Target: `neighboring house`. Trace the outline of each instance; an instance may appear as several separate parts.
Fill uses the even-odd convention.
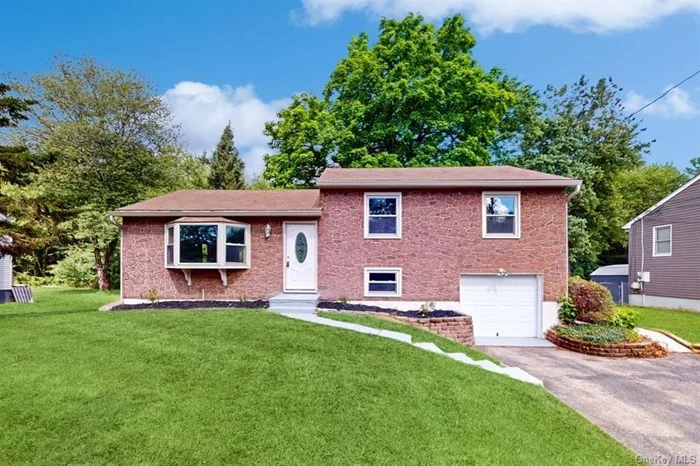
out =
[[[629,278],[631,285],[630,304],[663,307],[679,307],[700,311],[700,174],[625,225],[629,235],[628,255],[629,259]]]
[[[162,299],[269,299],[281,293],[319,293],[321,300],[345,300],[401,309],[417,309],[423,302],[436,301],[438,308],[457,310],[473,316],[476,336],[541,337],[545,329],[557,322],[557,300],[566,293],[568,272],[567,227],[568,188],[578,191],[581,181],[507,166],[487,167],[372,169],[326,168],[314,190],[228,191],[180,191],[122,208],[111,214],[122,217],[122,300],[127,303],[143,301],[142,297],[153,291]]]
[[[11,255],[8,254],[4,255],[0,255],[0,304],[14,301],[12,289],[13,283],[13,259]],[[12,244],[12,238],[8,236],[2,236],[0,239],[0,243],[7,244]],[[0,223],[13,223],[8,217],[1,213],[0,214]]]
[[[614,301],[619,304],[627,304],[629,296],[629,268],[628,264],[617,264],[599,267],[591,275],[591,280],[604,286],[611,292]]]

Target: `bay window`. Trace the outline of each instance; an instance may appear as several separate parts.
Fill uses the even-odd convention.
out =
[[[217,269],[250,268],[250,225],[225,220],[214,222],[204,221],[198,222],[188,221],[176,221],[166,225],[165,240],[165,263],[168,268],[194,269],[208,268]]]

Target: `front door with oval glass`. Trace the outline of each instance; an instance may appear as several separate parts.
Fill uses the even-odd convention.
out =
[[[284,275],[285,291],[315,291],[317,278],[317,232],[315,223],[285,223],[285,270]]]

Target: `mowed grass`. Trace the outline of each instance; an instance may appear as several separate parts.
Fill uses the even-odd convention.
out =
[[[700,312],[682,310],[653,308],[643,307],[630,307],[621,308],[635,311],[639,317],[637,325],[642,328],[666,330],[678,336],[691,343],[700,343]]]
[[[329,312],[325,311],[317,313],[320,316],[329,319],[357,324],[384,330],[389,330],[404,333],[411,335],[413,342],[429,342],[433,343],[446,353],[459,352],[464,353],[475,360],[481,360],[486,359],[499,364],[500,362],[488,355],[456,342],[438,335],[404,323],[390,320],[374,316],[347,312]]]
[[[139,464],[160,465],[223,464],[310,464],[449,465],[462,464],[615,465],[636,464],[630,452],[541,388],[471,367],[399,342],[288,319],[270,312],[233,310],[96,312],[98,305],[114,299],[114,295],[68,290],[38,290],[36,304],[0,306],[0,464]]]

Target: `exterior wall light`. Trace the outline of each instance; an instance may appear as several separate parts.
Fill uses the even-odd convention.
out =
[[[498,271],[498,276],[501,277],[507,277],[508,275],[508,274],[503,268],[499,268]]]
[[[270,224],[269,223],[264,226],[264,234],[265,238],[269,238],[271,236],[272,232],[272,228]]]

